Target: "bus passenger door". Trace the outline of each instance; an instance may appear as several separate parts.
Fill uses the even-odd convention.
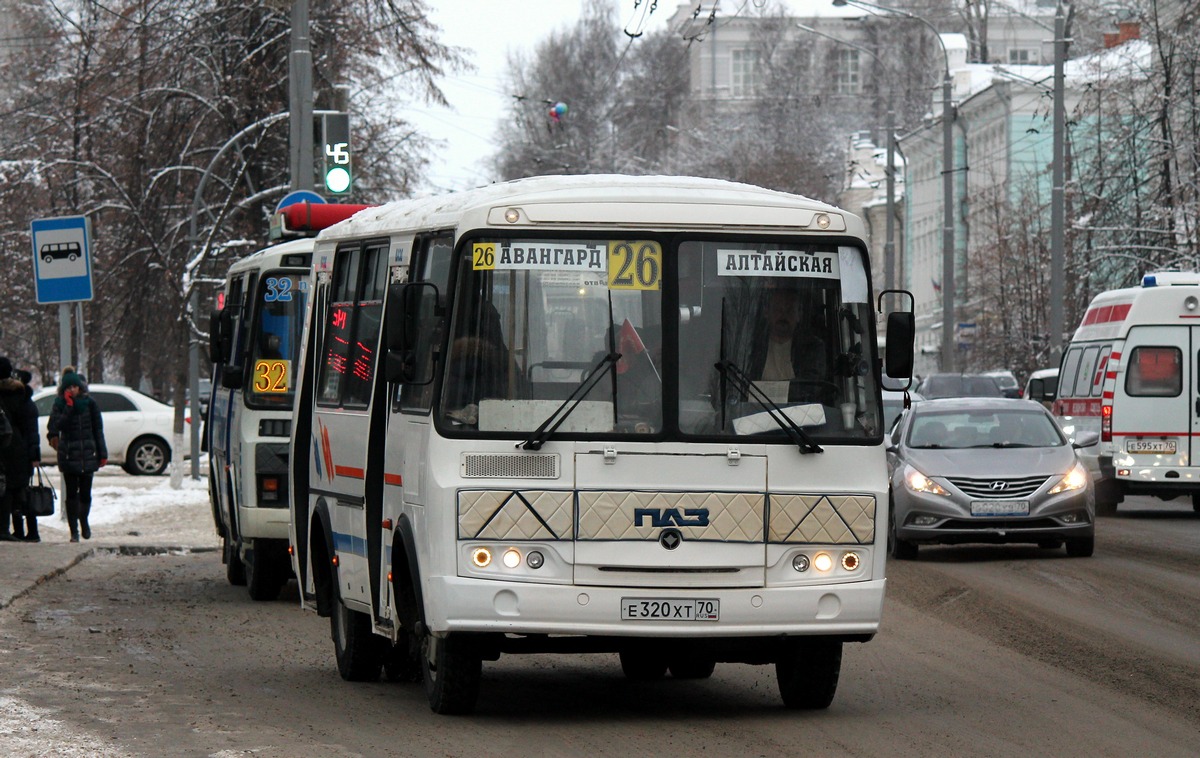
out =
[[[422,384],[388,385],[391,403],[387,433],[384,469],[384,516],[398,528],[403,518],[416,537],[421,534],[426,494],[429,443],[432,432],[431,412],[436,380]],[[409,281],[433,283],[438,289],[439,311],[446,312],[454,240],[452,234],[419,237],[413,242]],[[435,377],[435,355],[441,348],[443,330],[440,316],[436,322],[421,330],[423,342],[417,348],[418,373]],[[383,533],[385,555],[381,567],[381,586],[385,586],[387,572],[393,569],[392,558],[398,554],[392,542],[393,531]],[[419,549],[419,539],[412,546]],[[389,597],[385,590],[381,595]]]

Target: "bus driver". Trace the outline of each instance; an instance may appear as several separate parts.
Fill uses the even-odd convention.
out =
[[[764,313],[764,323],[757,328],[747,368],[751,377],[761,382],[799,382],[787,392],[789,401],[799,395],[810,396],[814,388],[811,383],[828,381],[823,343],[801,322],[803,309],[800,294],[795,289],[770,289]]]

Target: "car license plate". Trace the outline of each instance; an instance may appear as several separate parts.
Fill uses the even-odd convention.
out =
[[[719,599],[666,599],[644,598],[621,598],[621,620],[634,620],[715,621],[719,621]]]
[[[1126,447],[1128,453],[1135,454],[1176,454],[1176,440],[1127,440]]]
[[[1014,501],[996,500],[994,501],[972,501],[971,506],[971,516],[1027,516],[1029,512],[1029,501]]]

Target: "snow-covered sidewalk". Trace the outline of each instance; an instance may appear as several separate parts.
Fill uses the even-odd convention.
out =
[[[172,489],[170,475],[151,477],[128,475],[118,466],[107,466],[97,473],[93,482],[91,514],[89,520],[93,534],[91,542],[97,545],[147,545],[201,548],[219,546],[209,503],[207,476],[194,480],[189,477],[189,463],[179,489]],[[70,538],[63,505],[61,477],[55,467],[46,467],[45,471],[58,492],[55,515],[39,519],[39,529],[43,542],[66,542]]]

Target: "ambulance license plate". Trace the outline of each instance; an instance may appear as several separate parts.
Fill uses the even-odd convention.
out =
[[[719,621],[719,599],[666,599],[644,598],[621,598],[621,620],[712,621]]]
[[[1170,454],[1172,455],[1176,453],[1176,440],[1127,440],[1126,445],[1127,452],[1131,454]]]
[[[971,501],[971,516],[1027,516],[1029,512],[1029,501],[1010,501],[997,500],[993,501]]]

